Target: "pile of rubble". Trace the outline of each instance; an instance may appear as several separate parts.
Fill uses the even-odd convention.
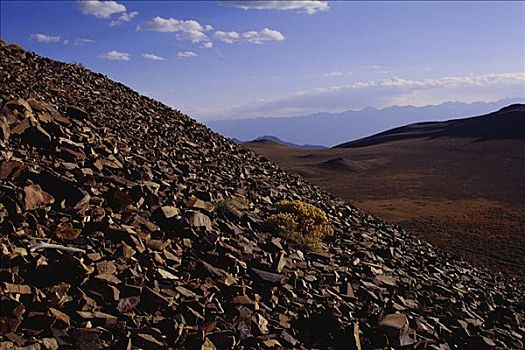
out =
[[[217,349],[240,348],[247,349],[312,348],[337,349],[414,348],[422,349],[523,349],[525,332],[525,298],[523,285],[468,265],[403,232],[368,215],[218,135],[179,112],[78,65],[60,63],[2,42],[0,52],[0,349],[105,349]],[[277,201],[298,199],[315,205],[325,211],[335,232],[322,252],[308,251],[262,231],[260,224]]]

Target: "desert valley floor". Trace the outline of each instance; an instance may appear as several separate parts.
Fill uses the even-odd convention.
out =
[[[477,140],[472,137],[407,138],[402,140],[388,140],[358,147],[315,150],[286,147],[269,141],[255,141],[244,145],[283,167],[303,176],[313,183],[322,187],[363,209],[385,220],[399,224],[409,231],[445,250],[462,256],[480,265],[489,267],[506,274],[511,274],[523,280],[525,275],[525,183],[522,178],[525,173],[525,141],[513,135],[511,140],[498,134],[499,138]],[[514,130],[523,130],[523,125],[515,125]],[[490,125],[479,131],[490,130]],[[520,106],[521,120],[524,112]]]

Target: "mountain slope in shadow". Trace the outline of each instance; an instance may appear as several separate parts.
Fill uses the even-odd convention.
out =
[[[457,119],[441,122],[430,122],[416,123],[393,129],[364,138],[335,146],[334,148],[348,148],[361,147],[375,145],[387,142],[414,139],[423,138],[427,139],[446,138],[469,138],[477,141],[500,140],[525,140],[525,104],[514,104],[503,108],[496,112],[481,116],[461,119]]]

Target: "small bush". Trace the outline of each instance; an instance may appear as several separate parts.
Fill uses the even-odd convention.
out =
[[[295,242],[314,250],[320,250],[322,239],[333,234],[333,230],[324,211],[310,204],[305,203],[301,201],[295,200],[293,201],[282,201],[276,204],[276,213],[269,216],[265,221],[265,225],[268,231],[276,234],[284,238]]]

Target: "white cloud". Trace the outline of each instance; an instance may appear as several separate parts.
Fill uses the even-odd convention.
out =
[[[56,36],[39,33],[35,33],[37,34],[32,34],[30,35],[30,39],[40,43],[56,43],[60,41],[60,36]]]
[[[73,45],[77,45],[80,46],[86,44],[94,43],[95,41],[91,39],[87,38],[77,38],[73,43]]]
[[[180,20],[173,18],[164,18],[156,15],[152,20],[143,22],[138,24],[136,30],[139,31],[146,31],[168,33],[176,33],[178,40],[186,40],[195,43],[202,43],[201,47],[206,48],[212,48],[213,44],[206,32],[212,30],[213,26],[209,25],[203,26],[196,20]],[[257,44],[270,41],[280,41],[285,40],[285,36],[281,32],[267,28],[257,31],[249,31],[241,34],[234,31],[227,32],[221,31],[217,31],[213,34],[213,38],[230,44],[241,40]]]
[[[166,32],[176,32],[181,30],[181,21],[173,18],[165,18],[157,16],[150,21],[143,22],[137,25],[137,31],[145,31]]]
[[[125,12],[117,19],[119,20],[112,20],[110,23],[110,27],[117,26],[123,23],[124,22],[128,22],[132,20],[138,15],[138,11],[134,11],[130,12]]]
[[[146,53],[142,54],[141,53],[141,57],[152,60],[159,61],[165,61],[166,59],[164,57],[158,56],[154,54]]]
[[[181,52],[177,52],[177,57],[180,58],[185,58],[195,57],[199,56],[195,53],[191,51],[183,51]]]
[[[285,40],[285,36],[278,31],[267,28],[265,28],[259,31],[251,31],[240,33],[233,31],[228,32],[220,31],[216,31],[213,36],[216,39],[224,42],[230,44],[240,41],[246,41],[251,43],[260,44],[264,42],[271,41],[280,41]]]
[[[278,31],[267,28],[262,29],[264,30],[256,31],[251,31],[242,33],[242,38],[247,41],[253,43],[257,44],[261,44],[266,41],[281,41],[285,40],[285,36]]]
[[[324,87],[306,91],[301,91],[288,96],[271,99],[261,99],[239,106],[217,109],[208,108],[194,111],[198,116],[212,118],[229,118],[241,116],[245,118],[266,117],[282,117],[309,114],[322,111],[329,112],[339,112],[352,109],[356,110],[371,106],[378,108],[382,108],[394,105],[421,105],[438,104],[449,101],[460,101],[468,103],[484,100],[492,101],[510,97],[519,97],[525,99],[525,92],[522,88],[525,84],[525,72],[511,72],[479,75],[472,75],[423,79],[411,79],[395,78],[355,82],[343,85]]]
[[[342,76],[343,74],[342,72],[338,71],[333,71],[331,72],[326,73],[322,76],[327,77],[335,77]]]
[[[104,53],[100,54],[98,57],[102,59],[114,61],[129,61],[130,59],[130,53],[120,52],[114,50]]]
[[[208,42],[209,38],[206,34],[203,26],[198,22],[194,20],[180,20],[172,18],[165,18],[157,16],[150,21],[140,23],[137,27],[137,31],[148,31],[170,33],[176,33],[179,40],[188,40],[193,43]]]
[[[380,83],[384,86],[428,88],[441,87],[456,88],[460,86],[486,86],[498,84],[516,84],[525,83],[525,72],[517,72],[513,73],[499,73],[480,75],[471,75],[455,77],[446,77],[430,79],[416,80],[404,79],[396,77],[384,80]]]
[[[326,11],[330,8],[327,1],[317,1],[313,0],[309,1],[287,1],[277,0],[271,1],[254,0],[250,1],[224,1],[221,3],[232,6],[246,10],[250,9],[265,10],[296,10],[300,12],[305,12],[309,14],[313,14],[319,11]]]
[[[122,14],[119,18],[119,20],[127,22],[132,20],[133,19],[138,15],[138,11],[133,11],[131,12],[127,12]]]
[[[240,40],[241,37],[239,33],[234,31],[227,32],[221,31],[216,31],[213,36],[215,39],[231,44],[235,42],[236,41]]]
[[[126,11],[126,7],[122,4],[118,3],[115,1],[109,1],[87,0],[82,0],[78,2],[78,6],[82,13],[88,15],[92,15],[98,18],[110,18],[114,14],[121,13]]]
[[[64,45],[68,45],[69,43],[69,39],[64,39],[63,42]]]

